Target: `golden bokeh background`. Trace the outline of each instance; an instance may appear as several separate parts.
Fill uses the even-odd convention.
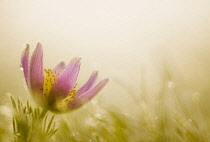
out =
[[[155,95],[159,89],[166,72],[170,72],[170,76],[172,76],[172,85],[176,86],[185,95],[198,94],[205,100],[210,100],[210,56],[210,13],[210,0],[173,0],[169,1],[163,0],[85,0],[63,0],[59,1],[53,0],[20,0],[16,1],[8,0],[0,0],[0,63],[1,67],[0,76],[0,94],[4,97],[8,93],[21,98],[28,98],[28,94],[20,67],[20,57],[26,43],[30,44],[32,52],[38,42],[41,42],[44,49],[44,64],[46,68],[51,68],[57,63],[62,60],[68,62],[75,56],[79,56],[83,57],[78,83],[81,85],[89,76],[93,70],[99,70],[100,78],[109,77],[112,79],[108,86],[102,91],[98,97],[107,105],[119,105],[120,108],[130,111],[130,107],[134,106],[134,101],[138,100],[142,91],[141,85],[146,83],[149,94]]]

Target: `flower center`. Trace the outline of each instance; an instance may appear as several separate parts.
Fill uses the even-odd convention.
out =
[[[48,96],[52,88],[53,84],[54,84],[57,77],[60,73],[55,71],[52,71],[52,69],[45,69],[44,72],[44,81],[43,92],[44,96]],[[68,102],[75,98],[76,91],[75,87],[76,89],[77,84],[76,83],[73,90],[71,90],[71,92],[61,101],[64,102]]]
[[[44,69],[44,79],[43,94],[46,98],[48,97],[57,77],[60,73],[55,71],[52,71],[52,69]],[[60,108],[61,110],[64,106],[64,108],[67,106],[68,102],[69,102],[74,99],[75,99],[76,89],[75,89],[77,85],[77,82],[74,87],[67,96],[58,102],[56,102],[56,104],[55,108],[58,109]]]
[[[54,71],[51,70],[53,69],[44,69],[44,79],[43,94],[46,96],[48,96],[51,90],[54,83],[55,83],[56,77],[61,73]]]

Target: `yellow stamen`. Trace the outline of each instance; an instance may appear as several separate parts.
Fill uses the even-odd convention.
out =
[[[68,102],[74,99],[76,94],[76,89],[75,89],[77,85],[77,83],[76,83],[73,90],[61,101],[64,102]]]
[[[44,69],[44,81],[43,90],[43,94],[46,96],[48,96],[51,90],[54,83],[55,83],[56,77],[60,74],[58,72],[54,71],[54,72],[50,69]]]
[[[75,89],[77,85],[77,83],[76,83],[73,90],[60,102],[56,105],[59,107],[65,106],[68,102],[69,102],[74,99],[75,99],[76,91],[76,89]]]

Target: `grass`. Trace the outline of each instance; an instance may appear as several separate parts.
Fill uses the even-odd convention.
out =
[[[162,82],[162,86],[157,95],[153,99],[149,93],[147,84],[142,84],[141,89],[142,92],[139,97],[141,99],[135,107],[139,110],[134,114],[130,113],[126,114],[117,106],[113,106],[101,107],[104,106],[92,103],[86,104],[86,106],[72,112],[61,114],[54,114],[50,112],[45,113],[42,109],[36,106],[32,106],[29,101],[25,102],[11,98],[12,105],[8,106],[13,110],[12,116],[0,114],[0,141],[5,142],[9,141],[16,142],[63,142],[206,142],[210,141],[210,136],[209,105],[205,100],[208,94],[204,98],[198,94],[188,94],[184,96],[179,89],[172,83],[174,83],[173,79],[165,69],[165,75]],[[146,83],[146,78],[141,81]]]

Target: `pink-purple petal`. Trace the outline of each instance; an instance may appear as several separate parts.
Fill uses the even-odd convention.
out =
[[[28,64],[29,60],[29,45],[27,44],[25,49],[24,50],[22,54],[21,61],[22,66],[24,74],[25,80],[28,87],[29,85],[29,64],[28,66],[29,62]]]
[[[95,73],[94,71],[88,80],[81,88],[76,91],[76,93],[75,97],[77,97],[86,92],[92,88],[98,76],[98,72],[96,70]]]
[[[63,98],[70,93],[71,90],[73,89],[76,82],[80,67],[80,60],[82,59],[77,57],[71,60],[71,61],[63,71],[57,77],[51,91],[49,96],[49,100],[50,102],[54,102]]]
[[[30,67],[30,80],[31,90],[36,93],[42,93],[43,85],[44,74],[43,71],[43,52],[42,45],[39,43],[38,43],[35,50],[34,50],[33,54],[31,58]]]
[[[65,63],[63,61],[61,62],[54,67],[53,70],[53,71],[60,72],[58,73],[62,72],[63,69],[65,69]]]
[[[109,80],[107,77],[106,79],[104,79],[101,81],[94,87],[88,91],[76,98],[69,102],[68,106],[70,110],[73,109],[80,107],[82,105],[92,98],[106,85]]]

